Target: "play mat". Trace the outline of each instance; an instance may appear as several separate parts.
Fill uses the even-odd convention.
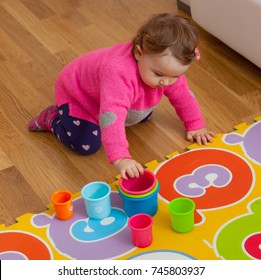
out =
[[[151,161],[145,167],[154,172],[160,183],[160,188],[158,200],[159,208],[154,218],[153,231],[153,242],[148,248],[137,248],[132,244],[130,232],[127,224],[128,218],[123,210],[122,201],[117,190],[118,180],[110,184],[112,189],[111,197],[112,209],[110,216],[102,220],[96,220],[88,219],[80,192],[75,194],[73,202],[74,210],[74,215],[70,220],[60,221],[55,217],[53,207],[51,203],[45,212],[37,214],[29,213],[17,218],[17,223],[7,227],[0,225],[0,259],[57,259],[61,260],[74,259],[86,260],[111,259],[179,259],[218,260],[222,259],[233,260],[261,260],[261,115],[251,124],[242,123],[235,127],[235,131],[228,134],[217,135],[213,142],[207,146],[199,146],[195,144],[189,146],[187,151],[181,154],[175,152],[167,156],[164,162]],[[195,224],[193,231],[183,234],[176,233],[171,227],[168,206],[169,201],[180,196],[190,197],[196,203]]]

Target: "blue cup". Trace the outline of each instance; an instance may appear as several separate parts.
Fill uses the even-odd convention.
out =
[[[155,215],[158,209],[158,192],[160,187],[159,183],[158,186],[157,190],[150,195],[146,197],[140,198],[135,198],[124,195],[121,191],[119,187],[118,191],[123,201],[123,205],[125,213],[130,217],[134,215],[142,213],[147,214],[151,216]]]
[[[85,185],[82,189],[81,192],[82,197],[83,197],[86,209],[87,215],[91,218],[97,219],[101,219],[105,218],[109,216],[111,211],[111,202],[110,198],[111,190],[110,186],[107,183],[103,182],[97,181]]]

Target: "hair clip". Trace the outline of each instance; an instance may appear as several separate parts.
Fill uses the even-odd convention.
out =
[[[198,48],[196,47],[194,51],[195,53],[195,60],[198,61],[199,61],[201,56],[200,57],[200,52]]]

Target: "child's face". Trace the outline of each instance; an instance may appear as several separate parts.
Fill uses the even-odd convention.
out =
[[[177,79],[180,75],[184,74],[187,69],[188,69],[190,65],[184,65],[179,62],[171,53],[169,49],[167,49],[159,54],[152,54],[146,53],[138,46],[136,46],[135,57],[138,63],[138,68],[140,76],[144,83],[149,86],[153,88],[166,86],[174,84]]]

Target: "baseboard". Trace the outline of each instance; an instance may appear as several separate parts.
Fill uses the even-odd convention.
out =
[[[183,2],[179,0],[177,0],[177,4],[178,8],[182,10],[188,14],[191,15],[191,11],[190,6],[189,6]]]

